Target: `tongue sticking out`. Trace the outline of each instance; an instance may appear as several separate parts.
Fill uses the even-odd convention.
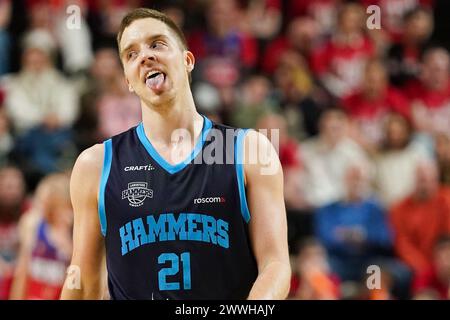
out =
[[[160,90],[163,84],[164,80],[164,74],[160,73],[156,75],[156,76],[148,78],[146,81],[146,84],[150,89],[155,90]]]

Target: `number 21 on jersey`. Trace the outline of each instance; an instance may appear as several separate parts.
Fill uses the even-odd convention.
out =
[[[166,262],[170,262],[169,267],[162,268],[158,273],[158,282],[160,290],[180,290],[180,282],[167,282],[167,276],[173,276],[178,274],[180,270],[180,259],[181,261],[182,272],[183,280],[183,290],[191,290],[191,281],[190,258],[190,252],[184,252],[179,255],[172,253],[165,253],[161,254],[158,258],[158,264],[165,264]]]

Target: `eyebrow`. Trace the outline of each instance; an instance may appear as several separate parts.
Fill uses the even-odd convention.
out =
[[[151,36],[147,38],[146,37],[146,41],[153,41],[159,38],[162,38],[167,39],[167,36],[162,34],[158,34],[156,35]],[[133,42],[129,44],[120,52],[120,57],[121,57],[135,45],[135,43]]]

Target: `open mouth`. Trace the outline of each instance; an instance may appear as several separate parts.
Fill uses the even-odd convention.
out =
[[[158,71],[149,71],[146,75],[145,80],[146,86],[154,90],[160,90],[165,80],[166,75],[162,72]]]

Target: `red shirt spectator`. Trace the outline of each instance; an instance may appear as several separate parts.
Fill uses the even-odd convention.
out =
[[[383,30],[385,28],[393,41],[398,41],[402,35],[403,29],[403,18],[407,13],[415,8],[420,5],[427,7],[432,7],[434,0],[360,0],[362,4],[366,7],[372,5],[376,5],[380,7],[381,18]]]
[[[395,112],[400,114],[406,118],[409,118],[409,101],[397,90],[389,86],[386,69],[380,60],[372,60],[366,65],[365,72],[365,76],[362,87],[359,91],[344,98],[341,102],[342,106],[346,109],[350,117],[355,123],[357,129],[367,143],[375,146],[379,144],[384,134],[384,124],[386,116],[391,112]]]
[[[439,48],[429,49],[424,55],[422,70],[420,81],[413,81],[408,84],[405,89],[406,95],[410,98],[413,118],[415,125],[418,130],[430,133],[434,133],[438,132],[450,134],[450,127],[447,120],[450,119],[450,79],[449,75],[450,69],[450,55],[445,49]]]
[[[432,268],[429,269],[424,272],[417,275],[413,282],[413,293],[416,299],[425,298],[429,295],[428,298],[441,299],[445,300],[450,298],[450,234],[444,236],[438,240],[434,247],[433,264]]]
[[[195,32],[189,37],[188,42],[190,50],[194,53],[198,63],[198,68],[195,69],[201,79],[208,81],[218,87],[229,87],[234,85],[239,79],[241,68],[250,68],[256,65],[258,58],[258,49],[255,39],[241,31],[236,26],[238,25],[239,11],[235,1],[215,1],[209,3],[206,11],[207,29]]]
[[[320,26],[321,34],[330,32],[335,24],[337,12],[337,8],[340,0],[289,0],[287,6],[287,14],[289,19],[301,16],[307,15],[314,18],[318,22]]]
[[[330,74],[336,79],[337,85],[332,87],[326,86],[332,93],[338,96],[343,96],[347,94],[351,94],[360,85],[364,63],[374,54],[374,47],[371,41],[366,37],[361,37],[349,43],[343,43],[336,38],[330,40],[320,47],[313,51],[311,59],[311,65],[314,72],[320,78]]]
[[[364,12],[362,7],[355,3],[348,3],[344,5],[339,13],[338,28],[337,32],[326,42],[321,46],[317,47],[312,53],[311,60],[311,65],[312,69],[330,93],[337,97],[342,97],[352,93],[360,86],[363,75],[365,62],[374,55],[375,49],[374,45],[368,37],[363,33],[364,19]]]
[[[437,298],[445,300],[450,298],[449,293],[450,288],[449,283],[443,283],[438,277],[435,270],[432,268],[427,271],[420,274],[413,280],[413,287],[412,289],[415,296],[419,295],[425,291],[433,291],[434,294],[437,294]]]
[[[315,42],[317,41],[319,28],[317,22],[313,18],[305,16],[294,19],[289,25],[286,34],[281,35],[270,43],[265,50],[262,65],[263,70],[268,74],[273,74],[278,66],[281,56],[286,52],[290,50],[294,50],[306,57],[309,57]]]
[[[438,182],[437,170],[434,163],[428,162],[419,164],[416,174],[416,183],[415,190],[412,195],[393,207],[391,213],[391,220],[394,232],[395,242],[395,248],[400,258],[405,262],[418,274],[424,272],[431,267],[433,259],[433,249],[438,238],[443,235],[450,233],[450,207],[448,190],[440,188]]]

